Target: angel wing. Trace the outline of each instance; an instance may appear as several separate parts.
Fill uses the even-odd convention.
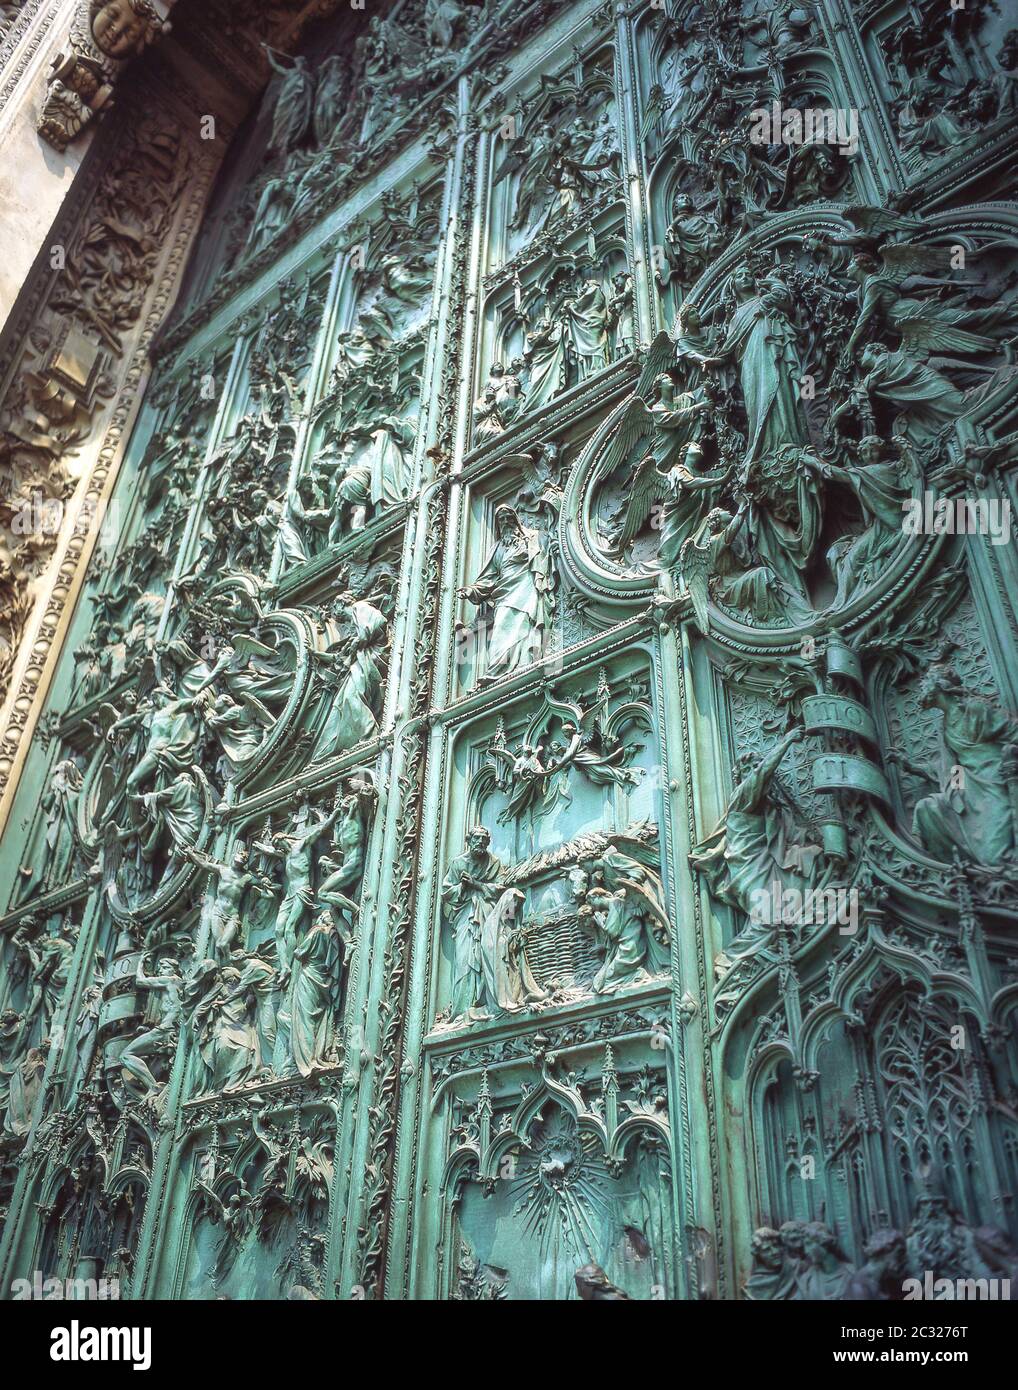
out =
[[[514,471],[516,475],[526,483],[536,495],[540,492],[541,479],[538,473],[538,466],[532,453],[516,453],[504,457],[503,462],[507,468]]]
[[[923,311],[917,308],[894,315],[894,326],[902,338],[902,346],[908,351],[976,353],[992,349],[995,345],[992,339],[960,328],[925,310],[925,305]]]
[[[76,792],[80,791],[84,782],[82,771],[74,761],[70,759],[65,759],[65,774],[72,790]]]
[[[668,481],[656,468],[656,461],[652,455],[647,455],[638,465],[625,503],[621,522],[613,538],[613,547],[620,551],[639,534],[650,516],[655,502],[664,498],[668,492]]]
[[[878,249],[878,253],[886,269],[898,278],[935,271],[941,272],[950,269],[951,253],[949,248],[912,242],[884,242]]]
[[[511,769],[516,760],[516,754],[505,748],[494,745],[491,745],[487,750],[487,755],[492,758],[499,758],[503,760],[507,766]]]
[[[697,543],[697,539],[694,535],[684,542],[679,552],[678,563],[679,574],[690,596],[698,629],[706,636],[709,631],[708,603],[709,599],[709,583],[712,561],[710,543],[702,546]]]
[[[97,837],[101,845],[101,878],[103,895],[107,897],[115,890],[118,869],[123,857],[123,842],[115,822],[110,818],[99,826]]]
[[[491,178],[494,187],[506,178],[521,171],[527,164],[530,151],[530,141],[524,136],[518,136],[510,142],[507,150],[501,162]]]
[[[874,242],[883,237],[893,236],[902,237],[907,235],[916,236],[928,230],[922,221],[881,207],[865,204],[847,206],[841,209],[841,216],[853,226],[858,237]]]
[[[199,1176],[196,1185],[207,1205],[207,1213],[214,1222],[219,1223],[223,1218],[226,1209],[221,1199],[211,1186]]]
[[[610,476],[617,468],[628,460],[637,443],[652,434],[655,428],[655,419],[638,392],[630,400],[621,416],[602,469],[602,476]]]
[[[257,656],[267,658],[274,658],[277,654],[275,649],[265,645],[249,635],[241,633],[234,636],[231,644],[236,654],[242,657]]]
[[[111,702],[103,702],[99,707],[92,721],[92,727],[96,729],[100,741],[104,738],[106,733],[120,717],[118,709]]]
[[[524,460],[522,467],[527,484],[536,496],[539,496],[553,479],[561,451],[559,446],[554,444],[544,444],[524,455],[516,456]]]
[[[645,401],[651,393],[655,379],[675,363],[675,344],[667,332],[662,330],[650,345],[643,362],[641,374],[636,386],[635,395]]]
[[[239,703],[252,714],[258,723],[267,728],[276,723],[275,718],[260,700],[248,692],[242,692],[239,698]]]
[[[495,745],[490,745],[487,752],[492,764],[495,785],[503,790],[511,786],[512,780],[512,772],[516,759],[516,755],[508,749]]]
[[[653,132],[664,113],[665,107],[665,96],[663,87],[658,83],[651,88],[640,129],[640,138],[641,144],[645,143]]]

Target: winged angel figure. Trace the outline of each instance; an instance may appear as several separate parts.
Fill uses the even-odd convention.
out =
[[[709,629],[708,601],[713,596],[728,606],[765,618],[792,615],[798,613],[796,596],[770,564],[762,563],[743,529],[751,510],[751,500],[747,495],[734,513],[723,507],[714,507],[691,535],[684,540],[679,551],[676,571],[692,602],[694,619],[700,631],[707,636]]]
[[[227,1278],[234,1267],[245,1238],[252,1224],[252,1195],[242,1180],[238,1180],[237,1186],[225,1202],[203,1177],[198,1176],[197,1186],[207,1219],[214,1225],[221,1225],[223,1233],[216,1247],[212,1272],[214,1282]]]
[[[1008,317],[1010,307],[1004,303],[981,309],[962,308],[956,303],[931,297],[916,297],[916,292],[943,292],[945,274],[951,267],[951,249],[914,242],[884,241],[875,252],[858,249],[845,273],[857,284],[857,318],[845,352],[850,361],[866,330],[874,326],[901,340],[896,345],[915,357],[928,358],[933,354],[971,354],[993,351],[997,341],[981,330],[995,327]],[[943,364],[972,367],[969,363],[952,362],[948,357]]]
[[[666,332],[661,334],[651,347],[633,398],[622,415],[601,475],[607,479],[628,469],[635,454],[644,449],[626,486],[626,497],[608,520],[608,539],[613,553],[620,557],[648,524],[660,531],[659,562],[670,569],[676,564],[682,545],[696,530],[714,494],[729,478],[731,470],[705,472],[703,437],[716,403],[714,382],[707,378],[676,394],[673,376],[662,368],[672,363],[675,350]]]
[[[499,816],[500,824],[512,823],[531,808],[545,808],[562,790],[554,778],[574,767],[595,786],[636,784],[639,774],[627,766],[636,752],[636,746],[608,732],[596,708],[581,716],[578,723],[566,720],[561,726],[564,743],[559,740],[548,741],[544,736],[536,740],[536,747],[524,744],[515,750],[506,749],[496,741],[487,751],[496,769],[495,784],[509,792],[507,804]]]
[[[849,247],[875,252],[881,245],[905,241],[914,241],[929,234],[928,224],[907,214],[907,208],[914,199],[915,194],[903,195],[899,193],[888,208],[866,204],[847,205],[839,210],[839,215],[851,224],[853,231],[844,237],[835,237],[825,234],[823,239],[830,245]],[[1015,250],[1018,245],[1018,240],[1011,234],[1005,234],[977,248],[980,256],[999,249]]]

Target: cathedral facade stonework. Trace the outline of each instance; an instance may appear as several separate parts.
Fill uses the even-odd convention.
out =
[[[1018,1265],[1018,615],[1018,204],[1015,200],[1018,34],[1001,7],[934,0],[634,0],[397,0],[393,3],[29,0],[0,8],[0,155],[14,189],[0,348],[0,677],[0,1291],[23,1279],[114,1279],[130,1299],[899,1300],[934,1280],[1008,1280]]]

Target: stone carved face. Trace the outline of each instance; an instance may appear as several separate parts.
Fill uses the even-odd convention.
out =
[[[679,311],[678,320],[682,332],[692,334],[700,330],[701,322],[698,310],[691,302],[685,302]]]
[[[957,692],[960,682],[955,672],[949,668],[933,666],[924,676],[919,687],[919,699],[920,707],[926,709],[934,707],[940,695],[950,696]]]
[[[742,265],[737,268],[732,277],[732,282],[739,297],[747,297],[755,291],[755,284],[752,272],[747,265]]]
[[[124,59],[141,50],[156,34],[160,26],[155,14],[144,0],[108,0],[95,12],[92,22],[93,36],[98,47],[109,56],[116,59]]]
[[[871,464],[879,462],[883,448],[882,440],[877,436],[866,436],[860,442],[859,450],[864,463]]]
[[[467,841],[469,848],[476,854],[481,854],[487,851],[490,841],[490,834],[486,827],[480,826],[475,826],[468,832]]]
[[[779,1269],[783,1263],[784,1253],[780,1236],[778,1232],[770,1228],[759,1228],[752,1236],[752,1252],[754,1260],[762,1267],[768,1269]]]
[[[500,539],[510,539],[520,534],[521,528],[516,514],[509,506],[501,506],[496,512],[494,526],[496,536]]]
[[[806,1231],[804,1223],[792,1220],[782,1224],[779,1233],[784,1251],[796,1258],[803,1258],[805,1254],[805,1243]]]
[[[834,1253],[836,1249],[836,1240],[833,1234],[827,1227],[820,1223],[810,1223],[805,1226],[804,1239],[804,1247],[807,1255],[818,1259],[827,1253]]]

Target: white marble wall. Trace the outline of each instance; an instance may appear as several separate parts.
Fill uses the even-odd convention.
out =
[[[64,47],[77,0],[25,0],[22,13],[0,41],[0,264],[0,330],[6,322],[18,294],[46,241],[93,138],[93,130],[86,130],[61,154],[43,140],[36,129],[46,95],[48,71],[55,55]]]

